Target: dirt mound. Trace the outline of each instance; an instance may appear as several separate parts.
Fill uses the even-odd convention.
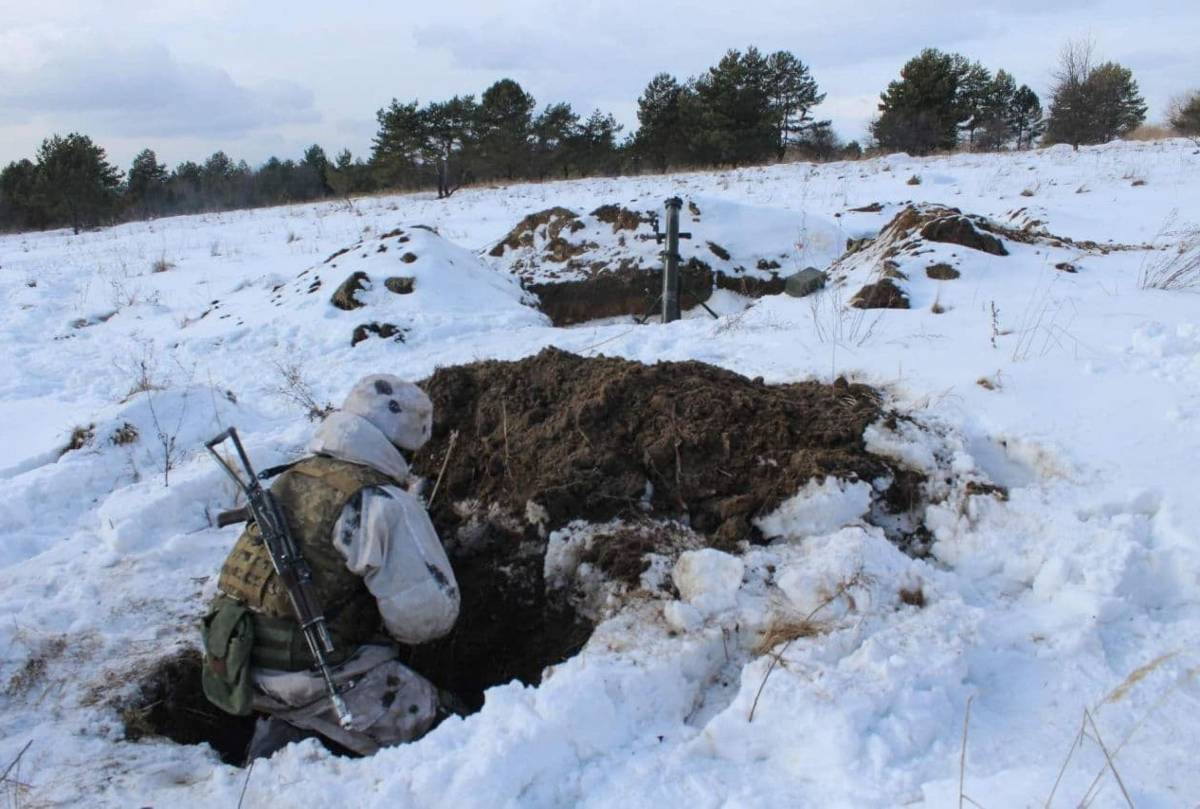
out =
[[[543,575],[548,532],[580,518],[598,524],[620,516],[633,523],[651,517],[686,517],[701,542],[731,550],[740,540],[760,538],[751,521],[795,494],[808,480],[832,475],[847,479],[895,481],[879,503],[882,510],[900,513],[912,508],[922,478],[864,450],[863,430],[883,415],[876,390],[841,380],[832,385],[810,382],[772,386],[700,362],[642,364],[617,358],[585,358],[551,348],[518,362],[491,361],[441,369],[422,384],[433,401],[436,415],[434,437],[414,458],[414,471],[433,480],[447,457],[451,430],[458,433],[431,515],[451,557],[463,598],[459,621],[449,638],[406,651],[408,663],[438,683],[476,701],[484,687],[513,678],[535,684],[545,667],[573,655],[590,636],[591,626],[574,612],[564,592],[547,588]],[[669,550],[679,543],[667,531],[614,532],[590,560],[615,579],[632,584],[643,569],[644,553]]]
[[[961,276],[961,272],[949,264],[944,262],[939,262],[929,265],[925,270],[927,277],[936,280],[954,280]]]
[[[1008,255],[1007,250],[997,235],[1006,235],[1001,227],[983,217],[964,214],[959,209],[938,205],[908,205],[890,221],[872,242],[876,245],[884,246],[888,257],[904,252],[912,252],[920,248],[919,239],[930,241],[955,244],[999,256]]]
[[[861,309],[910,309],[910,304],[907,295],[889,278],[885,278],[875,283],[868,284],[861,288],[851,301],[849,305]]]
[[[488,252],[497,268],[518,277],[524,288],[538,296],[540,310],[559,326],[619,315],[643,315],[652,304],[661,284],[661,251],[652,214],[608,203],[583,216],[560,206],[528,215]],[[725,289],[750,297],[781,293],[784,287],[780,259],[786,259],[792,246],[772,243],[770,239],[751,248],[730,249],[697,233],[694,242],[682,244],[684,284],[682,304],[685,309],[706,301],[715,289]]]
[[[560,239],[562,230],[569,229],[571,233],[583,228],[577,213],[562,207],[554,207],[524,217],[489,253],[494,257],[501,257],[507,249],[515,249],[532,246],[538,229],[546,225],[548,239],[553,240]]]
[[[435,516],[439,527],[457,532],[469,522],[453,504],[474,499],[498,510],[517,525],[527,526],[526,513],[543,514],[542,527],[552,529],[579,518],[599,522],[629,513],[688,518],[692,527],[728,543],[756,537],[749,520],[772,509],[813,478],[877,479],[893,472],[886,461],[864,451],[862,433],[866,426],[881,417],[878,393],[869,387],[840,381],[833,386],[810,382],[771,386],[700,362],[642,364],[617,358],[587,358],[548,348],[537,355],[517,362],[491,361],[442,369],[424,383],[438,414],[433,438],[414,459],[418,473],[436,477],[444,456],[451,427],[459,432],[457,447],[446,468]]]
[[[590,214],[601,222],[612,225],[612,229],[614,233],[621,230],[635,230],[644,222],[649,220],[642,214],[614,204],[602,205]]]
[[[345,311],[352,311],[365,305],[356,298],[358,292],[366,289],[370,281],[369,277],[365,272],[356,271],[344,280],[335,291],[331,299],[331,304],[336,307]]]
[[[956,244],[972,249],[999,256],[1009,255],[1007,250],[999,238],[977,227],[974,220],[962,215],[952,215],[934,219],[926,223],[921,230],[921,236],[930,241]]]

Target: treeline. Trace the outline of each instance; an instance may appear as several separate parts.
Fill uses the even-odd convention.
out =
[[[355,158],[345,149],[331,161],[319,145],[310,146],[298,160],[272,158],[256,169],[219,151],[201,163],[187,161],[169,170],[150,148],[138,154],[125,175],[107,160],[104,150],[80,133],[46,138],[33,159],[16,160],[0,171],[0,230],[70,226],[76,229],[128,219],[299,202],[390,189],[434,189],[443,198],[469,183],[627,174],[672,169],[759,164],[779,160],[853,158],[864,152],[857,142],[841,143],[826,120],[814,119],[813,110],[826,98],[805,63],[788,51],[765,54],[751,46],[744,51],[731,50],[705,72],[682,81],[664,72],[651,79],[638,100],[638,130],[625,136],[613,115],[597,109],[583,116],[564,101],[538,106],[536,99],[512,79],[500,79],[481,93],[425,103],[395,100],[377,112],[378,129],[368,158]],[[1098,144],[1128,134],[1145,120],[1146,106],[1128,67],[1095,60],[1090,42],[1070,43],[1061,53],[1046,112],[1037,94],[1002,68],[994,71],[962,55],[927,49],[908,61],[880,97],[878,116],[870,123],[867,149],[925,154],[965,148],[974,150],[1023,149],[1038,143]],[[1200,104],[1193,93],[1175,102],[1170,119],[1181,134],[1194,134],[1200,126]]]
[[[126,175],[108,161],[105,150],[83,135],[74,133],[45,139],[32,160],[13,161],[0,172],[0,229],[14,230],[69,226],[75,230],[122,220],[308,201],[331,196],[338,163],[331,164],[320,146],[310,146],[299,161],[272,158],[255,170],[244,161],[236,162],[219,150],[202,163],[185,161],[170,172],[150,148],[137,155]],[[342,155],[349,165],[349,154]]]
[[[1040,98],[1026,84],[1018,86],[1012,75],[1001,68],[993,74],[988,68],[959,54],[926,49],[905,64],[898,80],[891,82],[881,96],[878,115],[869,127],[876,146],[882,149],[904,151],[920,155],[963,148],[988,151],[1006,148],[1028,148],[1035,143],[1100,144],[1129,134],[1143,123],[1148,110],[1130,70],[1114,62],[1096,63],[1090,41],[1068,42],[1060,55],[1051,90],[1048,114],[1044,113]]]
[[[806,145],[826,156],[833,138],[827,121],[812,121],[810,110],[824,99],[805,64],[784,50],[766,56],[752,46],[744,52],[730,49],[715,67],[683,83],[664,73],[654,77],[638,101],[638,132],[624,141],[617,140],[622,128],[611,115],[597,109],[584,118],[565,102],[550,103],[537,112],[537,101],[512,79],[497,81],[476,100],[473,94],[425,104],[395,101],[377,114],[379,129],[370,159],[376,176],[389,186],[435,186],[444,197],[466,182],[637,173],[647,165],[660,170],[673,166],[745,165],[783,158],[790,148]]]

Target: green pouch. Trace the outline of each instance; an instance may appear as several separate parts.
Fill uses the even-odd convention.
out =
[[[202,632],[205,653],[202,669],[202,688],[209,701],[227,713],[239,716],[250,715],[253,692],[251,674],[251,654],[254,643],[252,613],[238,601],[222,597],[203,621]]]

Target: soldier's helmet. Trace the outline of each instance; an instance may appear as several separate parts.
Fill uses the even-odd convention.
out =
[[[415,385],[396,376],[385,374],[365,376],[356,383],[349,393],[341,409],[362,417],[381,430],[393,444],[400,448],[415,451],[427,442],[431,434],[433,405],[425,392]]]

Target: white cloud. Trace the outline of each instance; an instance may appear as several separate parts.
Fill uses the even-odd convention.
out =
[[[312,92],[294,82],[276,81],[252,86],[240,83],[220,68],[177,60],[162,44],[102,45],[43,31],[9,32],[0,45],[9,55],[0,62],[0,114],[8,123],[23,123],[43,118],[75,128],[94,128],[118,136],[172,137],[178,136],[235,137],[266,127],[319,121]]]

